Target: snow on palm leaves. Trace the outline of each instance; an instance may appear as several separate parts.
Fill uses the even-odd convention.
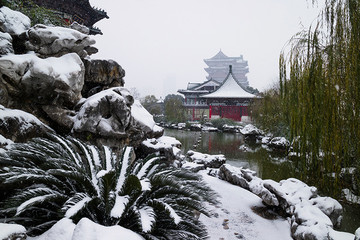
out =
[[[14,144],[12,148],[0,155],[0,190],[2,194],[0,198],[0,221],[14,221],[27,227],[30,234],[38,234],[47,229],[63,217],[70,218],[76,223],[82,218],[86,217],[100,224],[107,226],[118,224],[141,234],[148,239],[202,239],[206,237],[206,232],[203,225],[194,218],[193,214],[194,210],[207,214],[203,206],[203,201],[212,201],[212,192],[201,181],[199,176],[180,169],[174,169],[166,165],[160,156],[149,156],[144,159],[136,159],[132,147],[126,147],[122,154],[116,154],[106,147],[99,149],[94,146],[87,145],[73,138],[64,138],[57,136],[52,136],[48,139],[34,139],[28,143]]]

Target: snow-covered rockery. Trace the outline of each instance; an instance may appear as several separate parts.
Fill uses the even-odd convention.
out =
[[[341,236],[345,236],[347,233],[340,233],[332,229],[341,223],[342,215],[342,207],[339,202],[332,198],[319,196],[315,187],[311,187],[297,179],[292,178],[278,182],[271,180],[263,180],[257,177],[255,173],[249,169],[239,168],[224,164],[219,168],[219,177],[229,182],[242,187],[252,192],[260,197],[266,205],[280,209],[289,219],[291,227],[291,234],[294,239],[325,239],[329,240],[336,239],[342,239]]]
[[[34,115],[44,124],[52,128],[57,132],[68,134],[73,134],[80,138],[92,141],[97,144],[105,144],[120,147],[121,143],[139,144],[148,137],[160,137],[164,131],[154,123],[153,118],[130,94],[124,87],[124,80],[125,72],[120,65],[111,60],[92,60],[89,56],[98,50],[93,46],[96,42],[79,27],[82,32],[69,28],[40,25],[31,26],[29,18],[22,14],[5,7],[1,7],[0,13],[0,104],[9,109],[18,109]],[[12,138],[15,143],[20,140]],[[0,130],[5,127],[5,125],[1,125]]]

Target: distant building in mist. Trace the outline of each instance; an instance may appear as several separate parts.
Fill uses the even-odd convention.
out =
[[[217,55],[210,59],[203,60],[208,64],[209,68],[204,69],[209,73],[208,80],[202,83],[188,83],[187,89],[181,89],[177,91],[185,96],[184,106],[189,120],[200,120],[206,118],[210,119],[223,118],[228,118],[237,121],[251,121],[251,113],[249,109],[249,105],[253,99],[258,98],[254,93],[254,89],[249,86],[246,75],[248,71],[247,61],[243,60],[242,56],[238,58],[229,58],[220,51]],[[235,67],[231,64],[235,64]]]
[[[208,59],[204,59],[204,62],[209,66],[204,70],[208,73],[207,80],[214,80],[220,82],[224,81],[228,73],[229,65],[231,65],[233,74],[237,81],[245,88],[249,86],[248,80],[246,74],[249,72],[248,67],[248,62],[244,60],[242,54],[238,57],[228,57],[220,50],[216,55]]]

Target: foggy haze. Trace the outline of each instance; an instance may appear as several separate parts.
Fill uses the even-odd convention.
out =
[[[118,62],[126,71],[125,82],[125,87],[130,88],[135,87],[142,97],[153,94],[158,97],[174,93],[179,89],[185,89],[188,82],[202,82],[206,80],[207,74],[204,69],[206,65],[203,60],[214,56],[221,49],[227,56],[232,57],[243,55],[244,59],[248,61],[249,70],[248,77],[249,85],[262,91],[271,86],[278,78],[278,61],[280,52],[287,42],[293,35],[307,27],[314,21],[320,10],[306,0],[177,0],[90,0],[92,6],[104,9],[111,18],[102,20],[94,25],[101,29],[104,35],[98,35],[94,37],[97,41],[96,46],[100,52],[91,58],[112,59]]]

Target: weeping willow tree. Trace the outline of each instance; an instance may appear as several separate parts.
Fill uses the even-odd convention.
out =
[[[280,59],[280,94],[284,104],[284,114],[288,116],[288,123],[290,127],[292,138],[296,140],[295,149],[299,154],[301,160],[300,169],[304,179],[315,183],[328,193],[338,194],[343,184],[340,180],[340,175],[342,167],[354,167],[360,170],[360,0],[326,0],[324,10],[320,15],[316,26],[293,37],[289,44],[290,50],[281,54]]]

